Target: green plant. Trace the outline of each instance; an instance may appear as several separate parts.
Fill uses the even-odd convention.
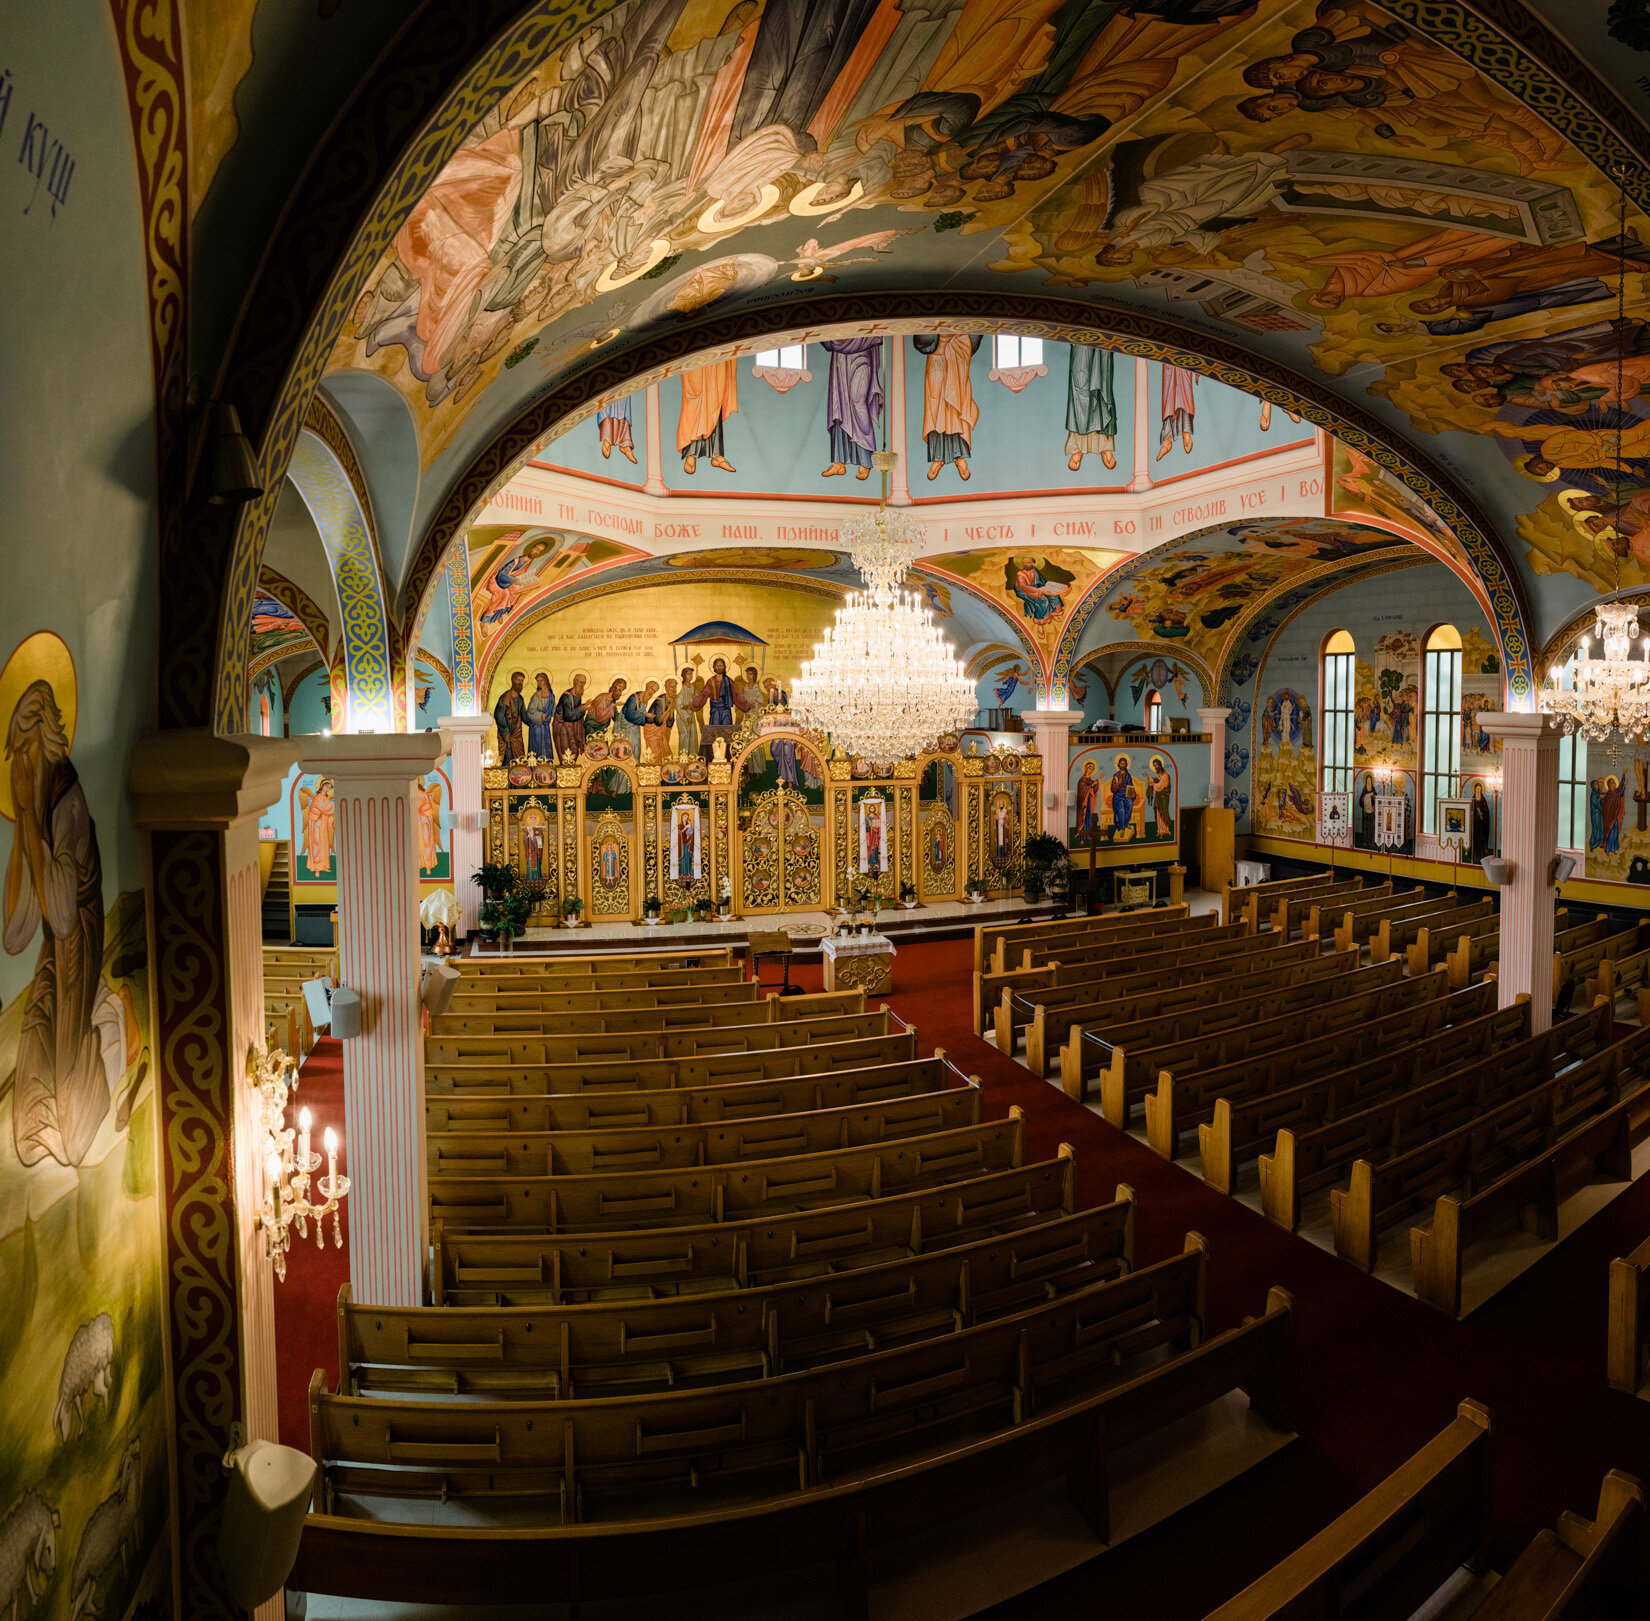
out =
[[[581,898],[576,895],[570,895],[562,902],[562,910],[565,917],[575,917],[582,911],[584,904]]]
[[[514,865],[488,862],[481,865],[473,875],[473,881],[481,888],[485,900],[496,900],[515,889],[520,879]]]
[[[1040,832],[1027,839],[1024,849],[1024,866],[1029,871],[1047,871],[1067,855],[1067,847],[1057,836],[1046,832]]]
[[[914,884],[908,881],[901,884],[899,890],[899,898],[902,902],[916,900],[917,892]]]
[[[651,916],[657,916],[661,910],[661,902],[657,896],[648,896],[644,902],[644,915]]]

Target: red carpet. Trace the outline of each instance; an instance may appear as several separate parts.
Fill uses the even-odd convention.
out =
[[[1018,1103],[1027,1110],[1027,1157],[1047,1157],[1062,1140],[1077,1146],[1080,1202],[1101,1203],[1124,1181],[1140,1195],[1136,1253],[1143,1264],[1179,1252],[1186,1229],[1198,1229],[1211,1244],[1209,1326],[1216,1332],[1263,1308],[1267,1287],[1282,1284],[1294,1295],[1298,1327],[1298,1440],[1168,1522],[996,1611],[1006,1617],[1092,1615],[1100,1594],[1160,1621],[1195,1621],[1325,1524],[1445,1424],[1465,1395],[1487,1402],[1496,1418],[1497,1563],[1503,1563],[1565,1508],[1591,1510],[1603,1472],[1615,1466],[1650,1474],[1650,1405],[1611,1393],[1603,1379],[1603,1304],[1607,1263],[1650,1232],[1650,1188],[1635,1187],[1466,1322],[1456,1323],[1272,1225],[1111,1127],[972,1035],[969,940],[902,945],[890,1005],[967,1073],[978,1073],[991,1117]],[[336,1377],[334,1296],[346,1274],[342,1252],[310,1250],[295,1258],[279,1297],[277,1344],[281,1370],[283,1439],[305,1443],[304,1393],[312,1367]],[[324,1121],[337,1119],[341,1072],[337,1043],[323,1042],[304,1068],[301,1095]],[[791,977],[817,989],[819,969],[803,967]]]

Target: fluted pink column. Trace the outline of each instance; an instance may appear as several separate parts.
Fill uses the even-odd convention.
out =
[[[1219,807],[1225,805],[1225,761],[1226,747],[1225,724],[1231,712],[1229,708],[1217,707],[1213,708],[1199,708],[1197,712],[1202,729],[1210,738],[1209,784],[1207,805]]]
[[[1501,854],[1510,864],[1509,881],[1500,887],[1499,1004],[1508,1007],[1519,993],[1528,993],[1531,1000],[1531,1029],[1538,1033],[1550,1028],[1553,997],[1552,975],[1555,895],[1552,870],[1557,848],[1559,730],[1548,716],[1524,713],[1489,713],[1480,716],[1480,727],[1503,741]]]
[[[481,756],[482,743],[494,726],[489,716],[446,716],[440,724],[451,738],[453,821],[451,833],[451,868],[455,894],[461,911],[461,930],[467,935],[479,927],[480,891],[472,880],[484,858],[483,782]]]
[[[1082,721],[1082,710],[1036,710],[1026,712],[1022,718],[1033,729],[1038,750],[1043,759],[1043,787],[1042,830],[1065,841],[1070,827],[1069,790],[1071,748],[1071,730]]]
[[[361,1033],[343,1043],[350,1210],[351,1281],[357,1301],[387,1305],[422,1305],[427,1236],[423,1047],[418,899],[418,848],[411,791],[449,748],[449,738],[441,731],[350,735],[304,738],[306,770],[328,774],[334,784],[341,982],[361,997]]]

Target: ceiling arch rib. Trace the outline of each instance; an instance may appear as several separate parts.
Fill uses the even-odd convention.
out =
[[[1470,85],[1447,78],[1443,81],[1464,105],[1470,104],[1483,113],[1486,96],[1493,105],[1491,110],[1501,122],[1496,131],[1508,144],[1506,150],[1488,154],[1478,160],[1495,172],[1505,174],[1510,151],[1514,164],[1539,167],[1539,161],[1546,161],[1542,133],[1525,123],[1519,124],[1502,99],[1508,86],[1519,91],[1525,104],[1539,106],[1587,158],[1608,168],[1608,154],[1621,150],[1613,135],[1582,101],[1549,75],[1548,67],[1563,55],[1539,30],[1523,30],[1519,49],[1509,49],[1507,37],[1463,8],[1447,6],[1390,6],[1385,14],[1361,6],[1355,9],[1360,23],[1371,29],[1392,31],[1394,18],[1403,19],[1411,34],[1405,50],[1417,58],[1430,50],[1445,67],[1452,61],[1471,64],[1479,73]],[[1209,34],[1193,32],[1175,36],[1185,47],[1173,53],[1163,87],[1169,94],[1150,95],[1128,107],[1086,110],[1084,116],[1091,120],[1086,126],[1078,119],[1072,125],[1088,138],[1075,148],[1056,146],[1054,159],[1044,158],[1054,173],[1036,178],[1049,180],[1048,192],[1081,180],[1085,186],[1095,158],[1106,155],[1122,132],[1139,139],[1154,118],[1166,117],[1171,109],[1179,116],[1188,111],[1184,95],[1197,85],[1218,89],[1210,75],[1214,70],[1213,57],[1229,58],[1235,69],[1278,58],[1280,51],[1271,48],[1282,43],[1284,55],[1301,22],[1311,20],[1310,7],[1270,5],[1234,7],[1230,16],[1222,14],[1204,22],[1215,31]],[[980,216],[994,213],[980,204],[1010,203],[1029,219],[1034,207],[1028,212],[1021,207],[1038,188],[1029,184],[1031,174],[1017,175],[1016,170],[1030,167],[1020,161],[1005,176],[1002,152],[990,144],[995,130],[977,111],[953,134],[954,125],[938,132],[949,137],[946,144],[980,159],[976,172],[980,177],[979,184],[965,185],[949,177],[945,186],[955,186],[963,194],[954,200],[963,206],[951,210],[962,215],[961,226],[965,234],[991,228],[998,221]],[[508,87],[497,84],[512,68],[518,76],[514,84],[519,87],[521,75],[543,58],[541,52],[553,29],[542,17],[511,14],[515,31],[509,43],[516,54],[480,53],[485,62],[463,83],[454,105],[464,104],[466,94],[472,108],[486,99],[477,93],[477,85],[491,83],[498,91],[486,105],[499,106]],[[1383,158],[1392,155],[1392,147],[1378,144],[1388,139],[1372,122],[1361,126],[1356,118],[1319,120],[1307,137],[1316,132],[1324,149],[1329,139],[1371,157]],[[894,166],[890,162],[887,181],[875,174],[868,176],[876,185],[867,188],[859,178],[854,181],[860,190],[859,204],[886,208],[897,190],[909,199],[926,194],[928,203],[952,202],[949,198],[931,194],[945,191],[926,176],[913,177],[907,170],[901,170],[897,188],[892,179]],[[326,344],[341,330],[343,311],[354,307],[359,292],[374,279],[371,268],[362,269],[361,255],[353,257],[342,288],[335,287],[322,320],[310,329],[324,333]],[[1097,36],[1068,42],[1079,60],[1075,81],[1067,80],[1060,95],[1090,93],[1085,71],[1091,65],[1116,69],[1116,59],[1107,55],[1114,45],[1102,28]],[[385,207],[373,218],[371,236],[386,248],[391,234],[399,225],[414,194],[411,186],[382,186],[377,193]],[[425,132],[428,137],[417,150],[425,165],[423,172],[433,176],[464,134],[456,118],[447,118]],[[1503,650],[1516,687],[1521,683],[1529,652],[1527,631],[1521,626],[1516,634],[1506,630],[1506,616],[1497,614],[1503,629]],[[714,212],[714,223],[724,223],[730,218],[741,217],[742,210],[733,206],[737,200],[748,210],[759,197],[766,197],[766,181],[735,196],[730,189],[724,199],[728,206]],[[1442,93],[1398,108],[1400,112],[1414,114],[1424,105],[1424,116],[1438,121],[1454,115],[1447,94]],[[797,253],[797,277],[809,277],[829,266],[834,274],[841,268],[836,259]],[[1203,89],[1192,100],[1203,104],[1193,111],[1220,110],[1224,118],[1233,108],[1218,94],[1211,100]],[[1016,89],[1016,76],[1011,66],[1002,66],[990,91],[998,95]],[[517,359],[523,344],[536,339],[520,338],[513,346],[506,340],[499,354],[488,354],[485,361],[502,365],[502,360]],[[260,426],[281,416],[272,403],[267,411],[257,399],[250,409],[251,419]],[[1494,504],[1504,517],[1507,489],[1527,495],[1503,478]],[[1424,145],[1436,134],[1417,139],[1406,126],[1396,131],[1395,141]],[[287,373],[301,384],[307,375],[312,382],[314,369],[302,361]],[[702,220],[705,215],[693,206],[696,197],[689,196],[681,217]],[[816,136],[809,136],[816,150],[828,159],[831,149],[829,136],[841,130],[827,131],[823,125],[820,131],[828,136],[825,148],[820,148]],[[1228,118],[1233,132],[1248,139],[1256,137],[1258,132]],[[465,395],[473,399],[485,392],[478,377],[472,378]],[[1139,262],[1110,267],[1133,276],[1144,273]],[[1275,122],[1263,133],[1268,136],[1290,133],[1287,122]],[[788,175],[779,188],[778,207],[788,207],[784,200],[790,184]],[[820,195],[817,181],[810,181],[808,196],[811,207]],[[1479,464],[1471,470],[1476,474],[1487,464],[1481,447],[1473,452]],[[279,466],[281,445],[265,443],[266,450],[274,450],[273,463]],[[249,525],[255,562],[258,520]],[[689,172],[689,183],[694,183],[715,169]],[[755,219],[747,232],[761,229],[767,222],[766,215]],[[544,372],[530,377],[530,388],[543,386]],[[691,241],[681,251],[691,254],[702,250],[702,245]],[[257,335],[267,349],[272,337],[268,328]],[[279,254],[275,255],[276,268],[285,274],[286,260]],[[876,161],[886,161],[887,153],[880,147],[872,154]],[[1575,184],[1584,191],[1593,181],[1585,175]],[[1023,265],[1028,269],[1038,263],[1034,253]],[[305,247],[313,265],[313,242],[306,242]],[[843,109],[833,104],[832,116],[845,116]],[[312,307],[305,303],[301,316],[307,321]],[[1447,42],[1447,48],[1431,44],[1433,37]],[[919,210],[924,204],[913,202],[904,211]],[[1509,132],[1505,123],[1510,116],[1517,127]],[[1638,175],[1628,181],[1636,191],[1640,183]],[[874,99],[878,86],[864,86]],[[479,113],[467,127],[474,128],[480,124]],[[1240,282],[1228,281],[1225,285],[1243,290]],[[1492,596],[1500,583],[1490,578]],[[656,191],[668,194],[669,186],[655,186]],[[1359,383],[1372,373],[1363,367]],[[1480,424],[1468,423],[1466,431],[1475,431]],[[629,298],[628,289],[620,289],[619,297]],[[1090,47],[1088,56],[1077,48],[1081,45]],[[794,244],[788,244],[785,252],[797,252]],[[1383,357],[1376,362],[1377,369],[1387,363]],[[631,285],[645,291],[644,281]],[[652,254],[651,239],[647,239],[647,253]],[[845,111],[857,114],[857,108],[851,106]],[[1480,129],[1490,127],[1480,118]],[[1026,83],[1036,76],[1028,71]],[[991,266],[982,273],[997,273]],[[916,182],[928,178],[926,187]],[[1307,254],[1314,261],[1322,255]],[[895,217],[894,230],[902,223]],[[838,244],[826,244],[826,252]],[[746,233],[740,232],[742,248]],[[352,123],[351,134],[360,127]],[[1509,19],[1509,28],[1519,19]],[[419,43],[428,43],[420,33]],[[1135,292],[1131,278],[1130,297]],[[1399,426],[1396,415],[1392,426]],[[959,173],[952,167],[950,176]],[[853,256],[842,254],[843,261]],[[237,605],[235,612],[246,611]],[[665,194],[657,200],[664,204]],[[1399,427],[1400,434],[1410,431]],[[995,156],[996,162],[984,161]]]

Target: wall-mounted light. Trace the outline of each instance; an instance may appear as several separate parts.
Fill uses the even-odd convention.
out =
[[[208,503],[220,506],[241,505],[264,494],[264,483],[249,439],[242,430],[235,407],[227,402],[215,402],[209,408],[204,463],[201,472],[202,486]]]
[[[259,1095],[259,1110],[263,1132],[265,1183],[256,1220],[263,1234],[265,1256],[273,1262],[277,1278],[284,1280],[292,1227],[296,1225],[300,1237],[308,1237],[308,1222],[314,1219],[317,1248],[323,1247],[323,1218],[332,1214],[335,1247],[342,1247],[339,1206],[349,1190],[349,1179],[337,1173],[337,1135],[330,1126],[324,1132],[327,1174],[314,1179],[322,1158],[311,1151],[312,1114],[306,1106],[299,1111],[296,1131],[286,1124],[286,1110],[299,1078],[296,1064],[279,1047],[269,1052],[253,1047],[248,1057],[248,1078]],[[311,1196],[312,1179],[318,1199]]]

